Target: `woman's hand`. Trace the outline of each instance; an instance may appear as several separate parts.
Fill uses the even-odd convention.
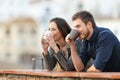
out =
[[[55,40],[54,42],[53,34],[47,34],[46,37],[48,43],[51,48],[57,53],[59,50],[58,45],[57,47]]]
[[[42,49],[44,54],[47,55],[48,54],[48,50],[49,42],[48,44],[47,40],[44,39],[44,35],[43,33],[41,39],[41,43]]]

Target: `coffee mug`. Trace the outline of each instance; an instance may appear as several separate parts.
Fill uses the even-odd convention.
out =
[[[48,35],[52,35],[53,36],[52,32],[50,31],[46,31],[45,33],[44,31],[44,35],[43,38],[46,43],[47,41],[46,35],[47,36]]]
[[[74,40],[79,36],[79,31],[78,31],[74,29],[72,29],[68,36],[69,39]]]

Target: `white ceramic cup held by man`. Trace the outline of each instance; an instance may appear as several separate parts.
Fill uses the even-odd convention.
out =
[[[77,30],[73,29],[72,29],[68,36],[69,39],[74,40],[79,36],[79,32]]]

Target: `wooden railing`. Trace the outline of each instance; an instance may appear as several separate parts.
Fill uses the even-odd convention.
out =
[[[116,79],[120,80],[120,73],[112,72],[103,72],[99,73],[95,72],[74,72],[68,71],[70,72],[66,71],[58,72],[54,71],[40,70],[0,70],[0,80],[62,80],[60,79],[65,80],[79,80],[83,79],[82,80],[86,79],[88,80],[88,79],[92,80],[90,79],[95,80],[93,79],[97,80],[100,79],[105,80],[109,80],[109,79],[113,80]]]

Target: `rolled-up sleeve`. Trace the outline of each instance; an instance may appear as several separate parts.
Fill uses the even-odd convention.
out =
[[[109,32],[106,31],[108,30],[101,32],[98,36],[99,38],[97,42],[97,44],[96,49],[97,47],[96,52],[97,53],[96,56],[94,63],[94,66],[98,69],[102,71],[104,68],[106,64],[109,60],[112,54],[113,48],[114,39],[111,37],[111,33]]]

